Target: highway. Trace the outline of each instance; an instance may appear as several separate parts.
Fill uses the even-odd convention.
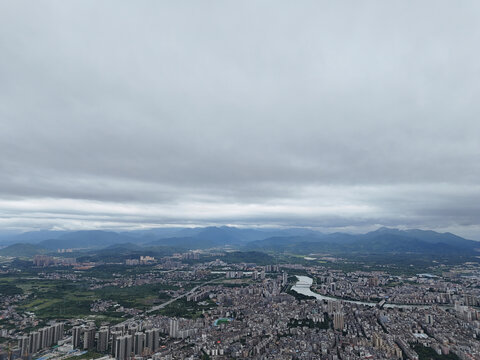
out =
[[[196,290],[214,281],[218,280],[218,278],[215,278],[203,283],[196,286],[187,292],[169,300],[164,303],[161,304],[153,307],[146,311],[145,314],[147,314],[163,308],[177,300],[194,293]],[[119,325],[128,324],[136,320],[134,318],[130,318],[117,325]]]

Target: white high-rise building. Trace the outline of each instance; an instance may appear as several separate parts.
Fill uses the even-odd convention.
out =
[[[178,319],[170,319],[169,326],[169,336],[174,338],[178,337],[179,322]]]
[[[98,333],[97,347],[97,351],[103,353],[107,351],[108,349],[109,330],[108,327],[101,327]]]
[[[80,348],[81,339],[81,335],[82,329],[80,326],[76,326],[72,328],[72,345],[74,349],[76,349]]]
[[[125,360],[126,358],[126,336],[119,336],[115,338],[114,349],[114,355],[115,359],[120,360]]]
[[[126,342],[125,346],[126,346],[125,350],[126,358],[130,358],[133,352],[133,336],[131,335],[126,335]]]
[[[342,312],[338,312],[338,311],[334,313],[334,326],[335,330],[339,330],[339,331],[343,330],[344,326],[344,315]]]
[[[123,335],[122,331],[111,331],[111,339],[112,337],[111,344],[111,353],[115,358],[116,350],[116,341],[119,337],[123,336]]]
[[[142,332],[137,332],[136,334],[135,332],[134,345],[134,351],[135,355],[140,355],[142,354],[144,350],[145,340],[145,334]]]
[[[85,350],[89,350],[94,348],[95,346],[95,327],[90,327],[86,329],[85,328],[83,335],[83,349]]]

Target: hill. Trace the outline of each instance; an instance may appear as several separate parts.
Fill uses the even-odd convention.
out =
[[[126,243],[136,240],[131,237],[114,232],[107,231],[93,230],[79,231],[64,234],[56,239],[52,239],[44,240],[38,243],[42,247],[53,250],[64,248],[75,248],[79,249],[94,248],[102,248],[120,243]]]
[[[391,253],[440,254],[476,254],[480,248],[480,243],[449,233],[441,233],[416,229],[402,230],[383,227],[365,234],[350,234],[338,232],[327,234],[307,229],[245,229],[223,226],[221,227],[156,229],[116,233],[118,232],[95,230],[89,231],[55,232],[55,238],[38,241],[42,236],[50,236],[53,232],[35,232],[31,234],[26,233],[21,236],[33,239],[31,243],[23,241],[0,250],[0,254],[12,256],[28,256],[64,248],[70,248],[97,251],[103,249],[101,255],[106,256],[108,252],[115,252],[124,254],[128,252],[143,253],[150,251],[162,253],[166,251],[217,248],[227,247],[231,249],[246,251],[290,252],[299,254],[322,253],[343,254],[366,253],[383,254]]]
[[[2,235],[0,238],[1,243],[7,245],[7,244],[24,243],[29,243],[33,244],[48,239],[56,239],[65,234],[69,232],[65,231],[58,231],[42,230],[37,231],[33,231],[20,233],[13,233],[6,235]]]
[[[284,238],[288,238],[292,236],[303,235],[307,234],[311,236],[321,235],[320,233],[307,229],[287,229],[283,230],[279,229],[268,230],[248,229],[243,229],[232,227],[223,226],[221,227],[212,227],[189,229],[184,229],[187,231],[177,232],[178,236],[163,238],[145,243],[147,245],[153,245],[170,246],[191,249],[203,249],[207,248],[228,246],[237,247],[242,246],[252,241],[262,240],[273,237]],[[181,234],[188,236],[179,236]]]
[[[33,244],[22,243],[18,243],[6,247],[0,250],[0,256],[25,257],[31,257],[35,255],[47,253],[47,249],[37,245]]]
[[[451,233],[440,233],[415,229],[406,231],[395,229],[381,228],[375,231],[364,234],[354,234],[339,233],[284,237],[274,237],[248,243],[244,249],[297,253],[303,254],[328,252],[336,254],[349,253],[405,253],[428,254],[471,254],[477,252],[480,248],[480,243],[462,238]]]

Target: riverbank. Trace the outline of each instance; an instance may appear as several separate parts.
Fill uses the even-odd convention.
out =
[[[316,293],[311,290],[311,287],[313,283],[313,279],[307,276],[296,275],[297,281],[294,286],[292,286],[291,290],[296,292],[307,297],[311,297],[315,298],[319,300],[332,301],[341,301],[343,302],[372,307],[377,306],[377,303],[373,302],[369,302],[350,300],[328,296],[323,295]],[[389,304],[387,303],[382,306],[385,308],[429,308],[433,305],[429,305],[395,304]],[[440,307],[446,307],[445,305]]]

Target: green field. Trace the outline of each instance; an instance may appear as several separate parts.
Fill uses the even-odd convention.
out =
[[[168,305],[166,307],[155,312],[154,313],[160,314],[165,316],[176,317],[180,317],[192,319],[195,319],[202,316],[202,312],[209,310],[217,305],[213,301],[209,299],[204,301],[208,304],[204,305],[200,305],[199,303],[191,301],[187,301],[185,297],[180,299],[179,299]]]
[[[421,344],[415,344],[413,347],[415,351],[419,356],[419,360],[460,360],[460,358],[456,355],[452,353],[451,353],[447,355],[438,355],[435,350],[430,347],[426,347]]]
[[[26,300],[20,303],[17,308],[20,312],[24,311],[33,312],[40,319],[46,320],[51,319],[65,319],[93,315],[101,319],[119,321],[122,314],[110,310],[102,314],[90,312],[91,303],[97,300],[111,300],[127,308],[147,309],[153,305],[167,301],[171,297],[163,291],[177,289],[175,287],[157,284],[149,284],[122,288],[112,286],[94,290],[89,290],[85,284],[63,280],[23,279],[8,279],[2,278],[0,282],[0,289],[4,289],[12,293],[24,293],[29,294]],[[14,280],[16,285],[13,285]]]
[[[167,301],[170,297],[162,291],[169,290],[177,290],[178,287],[159,284],[147,284],[139,286],[123,288],[110,286],[101,289],[95,290],[95,295],[104,300],[111,300],[117,302],[122,306],[144,310],[149,308],[154,305]]]

